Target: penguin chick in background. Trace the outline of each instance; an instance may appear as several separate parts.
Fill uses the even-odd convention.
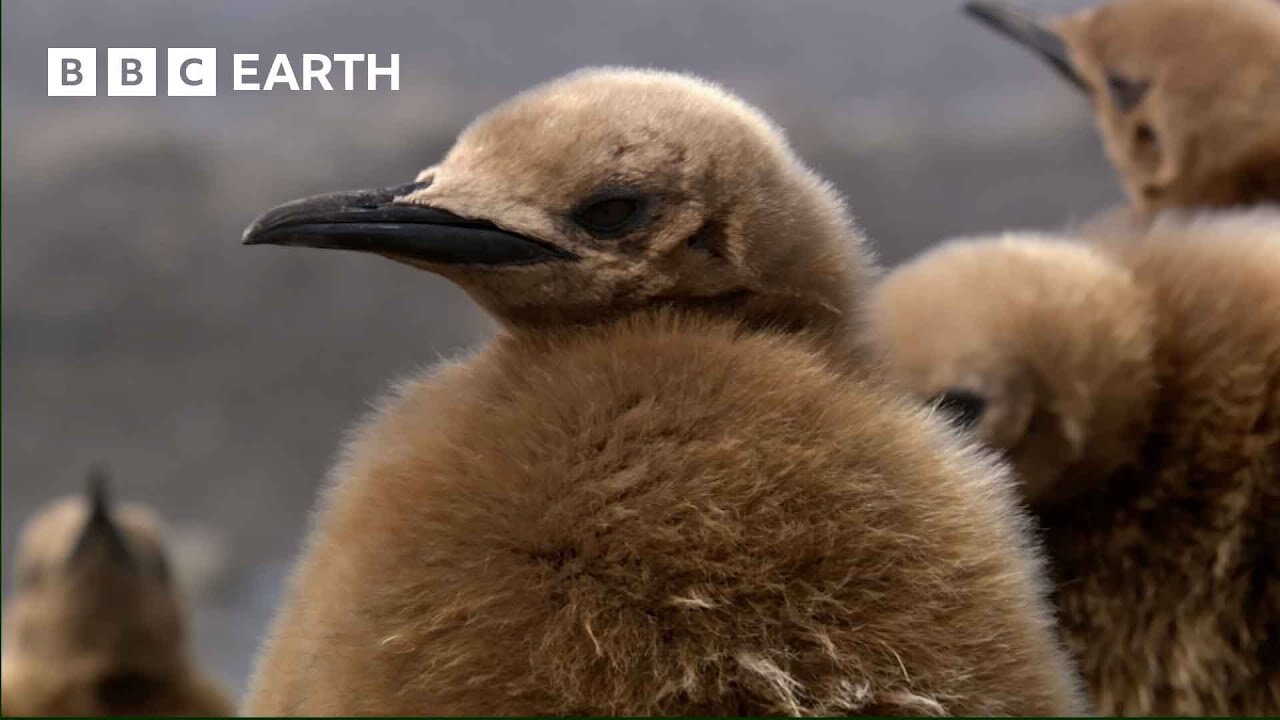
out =
[[[105,475],[95,470],[90,477],[86,496],[64,498],[33,517],[23,530],[16,562],[16,591],[5,612],[0,712],[7,716],[40,715],[85,716],[153,715],[164,716],[224,716],[234,714],[234,704],[213,679],[196,667],[188,644],[185,611],[172,581],[163,541],[164,529],[158,518],[146,508],[134,504],[112,506],[107,497]]]
[[[1155,312],[1150,292],[1138,286],[1130,272],[1091,247],[1046,234],[1009,233],[994,239],[963,239],[946,243],[888,274],[874,298],[874,333],[885,353],[889,369],[920,399],[929,401],[952,422],[970,431],[987,445],[1001,450],[1017,471],[1023,494],[1033,505],[1064,501],[1085,489],[1069,478],[1102,476],[1137,457],[1137,447],[1146,431],[1156,386],[1153,356]]]
[[[1109,159],[1120,175],[1131,202],[1141,214],[1166,208],[1196,208],[1280,203],[1280,3],[1273,0],[1118,0],[1068,16],[1044,21],[1005,2],[983,0],[965,5],[972,15],[1040,55],[1090,99]]]
[[[404,187],[321,196],[281,206],[246,231],[248,243],[351,249],[382,254],[455,281],[500,320],[504,331],[479,353],[404,384],[359,431],[338,468],[255,673],[248,709],[261,714],[1061,714],[1081,711],[1073,673],[1055,639],[1036,558],[1001,468],[856,367],[869,260],[840,198],[797,159],[777,129],[756,110],[711,84],[671,73],[592,69],[540,86],[489,112],[465,130],[444,160]]]
[[[1060,237],[1014,233],[999,238],[948,243],[891,273],[876,294],[872,325],[888,366],[906,386],[1009,458],[1038,517],[1050,555],[1062,631],[1101,714],[1273,715],[1280,712],[1280,347],[1280,211],[1258,209],[1187,216],[1163,215],[1138,235],[1093,238],[1089,246]]]

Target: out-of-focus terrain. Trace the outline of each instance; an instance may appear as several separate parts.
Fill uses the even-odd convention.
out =
[[[4,559],[11,559],[20,522],[40,503],[80,488],[87,465],[101,460],[113,467],[117,494],[155,504],[175,525],[196,608],[198,648],[227,680],[240,689],[321,483],[347,429],[390,380],[482,341],[492,326],[464,297],[443,281],[373,257],[239,247],[239,231],[262,209],[306,193],[404,181],[438,157],[467,118],[517,90],[583,65],[628,64],[695,71],[736,90],[780,120],[800,153],[842,189],[885,263],[898,262],[943,237],[1010,227],[1059,225],[1120,199],[1080,99],[1023,52],[964,19],[952,3],[939,0],[435,0],[170,3],[158,0],[87,3],[58,0],[6,0],[3,14],[2,447]],[[215,98],[45,98],[46,47],[219,47],[221,93]],[[229,70],[231,52],[400,52],[401,92],[232,93]],[[1080,2],[1043,2],[1046,11],[1079,7]]]

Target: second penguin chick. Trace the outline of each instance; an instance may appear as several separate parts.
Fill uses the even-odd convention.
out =
[[[1280,203],[1280,3],[1273,0],[1117,0],[1064,17],[1043,21],[1005,2],[980,0],[967,4],[971,13],[1041,55],[1090,98],[1109,158],[1122,178],[1130,200],[1141,210]]]
[[[234,714],[234,705],[221,688],[195,665],[188,646],[185,612],[171,576],[163,542],[163,527],[155,514],[138,505],[111,506],[106,496],[104,476],[92,476],[86,497],[65,498],[34,517],[23,530],[16,567],[18,589],[5,611],[3,647],[3,686],[0,710],[5,716],[53,715],[70,716],[158,715],[163,716],[224,716]]]
[[[898,269],[887,278],[876,296],[873,325],[890,370],[922,399],[934,399],[942,413],[958,414],[980,439],[1008,455],[1042,524],[1055,577],[1063,636],[1076,656],[1100,714],[1238,715],[1280,713],[1280,424],[1280,212],[1254,211],[1161,218],[1145,233],[1084,246],[1060,237],[1026,234],[948,244]]]
[[[379,253],[454,280],[501,321],[505,332],[477,355],[402,386],[357,435],[326,499],[254,678],[249,710],[266,714],[582,714],[586,715],[1063,714],[1081,710],[1071,670],[1057,644],[1040,591],[1038,565],[998,464],[967,447],[883,385],[850,372],[852,328],[861,317],[868,260],[840,198],[797,159],[768,119],[735,97],[696,79],[657,71],[583,71],[527,92],[477,120],[417,183],[390,190],[333,194],[281,206],[250,227],[247,242],[353,249]]]

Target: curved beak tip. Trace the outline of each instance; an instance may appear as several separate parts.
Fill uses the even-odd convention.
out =
[[[259,228],[256,220],[243,230],[241,236],[241,244],[248,245],[261,244],[261,238],[259,234]]]
[[[267,221],[268,217],[265,215],[255,220],[242,231],[240,240],[242,245],[265,245],[278,244],[273,240],[272,233],[274,229]]]
[[[962,4],[962,8],[965,12],[982,20],[987,21],[999,16],[1001,12],[1001,8],[999,4],[988,0],[968,0]]]

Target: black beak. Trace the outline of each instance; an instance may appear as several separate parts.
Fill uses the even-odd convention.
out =
[[[1080,90],[1088,92],[1088,87],[1074,65],[1066,45],[1062,38],[1043,21],[1027,11],[1010,4],[993,0],[972,0],[964,5],[966,12],[998,32],[1007,36],[1041,56],[1066,79]]]
[[[362,251],[386,255],[394,259],[417,260],[430,263],[487,266],[519,265],[574,258],[571,253],[535,239],[503,230],[486,221],[465,219],[446,211],[422,205],[396,203],[395,199],[425,187],[427,183],[413,183],[396,187],[331,193],[297,200],[267,211],[244,231],[243,244],[265,244]]]
[[[123,565],[132,565],[133,558],[123,534],[112,518],[107,493],[107,475],[103,469],[96,467],[90,470],[86,492],[90,509],[88,518],[72,550],[69,561],[71,565],[77,565],[96,547],[101,547],[113,562]]]

